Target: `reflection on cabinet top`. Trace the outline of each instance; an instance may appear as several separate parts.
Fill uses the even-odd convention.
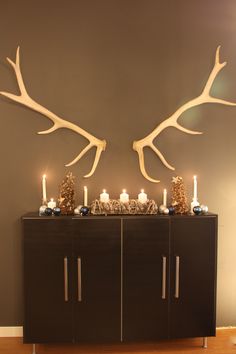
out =
[[[85,220],[92,219],[90,220],[101,219],[142,219],[140,218],[147,219],[162,219],[162,218],[166,219],[181,218],[181,219],[188,218],[196,219],[203,218],[216,218],[217,214],[212,213],[208,213],[204,215],[189,215],[191,214],[185,215],[163,215],[159,214],[155,215],[106,215],[108,216],[102,215],[96,215],[78,216],[74,215],[66,216],[39,216],[37,212],[31,212],[22,216],[23,221],[24,220],[31,219],[35,219],[40,220],[38,219],[47,220],[60,220],[64,219],[73,220]]]

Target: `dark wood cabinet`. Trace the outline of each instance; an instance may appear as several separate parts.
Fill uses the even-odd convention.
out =
[[[120,219],[109,219],[105,222],[101,219],[85,219],[74,220],[73,226],[74,249],[75,255],[76,283],[77,285],[75,303],[75,342],[120,342],[120,337],[121,305],[120,306],[121,284],[121,244]]]
[[[121,308],[120,304],[121,284],[121,236],[119,219],[110,219],[105,222],[100,219],[93,219],[49,218],[36,218],[31,219],[24,219],[24,253],[25,305],[24,342],[35,342],[39,343],[48,342],[120,342],[120,330]]]
[[[171,219],[171,252],[170,293],[171,297],[170,306],[170,338],[210,336],[215,336],[216,278],[217,235],[217,226],[215,217],[200,217],[192,218],[186,217]]]
[[[148,219],[143,218],[135,219],[125,219],[123,222],[123,337],[124,341],[139,341],[155,340],[161,338],[166,338],[168,331],[168,267],[167,260],[169,257],[169,222],[168,218],[162,217],[158,218]]]
[[[201,216],[145,216],[73,217],[39,217],[32,213],[23,217],[24,241],[24,299],[25,303],[24,336],[24,343],[62,342],[97,343],[140,341],[153,341],[164,338],[203,337],[215,335],[217,228],[217,216],[212,214]]]
[[[51,219],[29,219],[24,221],[24,320],[24,341],[29,343],[34,342],[40,343],[47,342],[56,342],[59,340],[65,342],[71,342],[73,337],[73,323],[72,319],[73,313],[73,304],[71,299],[65,302],[65,277],[68,273],[68,293],[70,294],[72,290],[72,275],[70,271],[72,268],[72,239],[70,223],[64,219],[59,219],[55,222]]]

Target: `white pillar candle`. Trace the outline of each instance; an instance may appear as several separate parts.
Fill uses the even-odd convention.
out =
[[[146,203],[147,201],[147,194],[143,192],[145,191],[142,189],[141,190],[141,191],[138,195],[138,201],[141,203]]]
[[[129,202],[129,195],[127,194],[125,189],[123,189],[121,194],[120,195],[120,202],[126,203]]]
[[[105,192],[107,191],[104,189],[103,188],[103,193],[100,194],[100,202],[107,203],[109,202],[109,194]]]
[[[197,201],[198,200],[197,195],[197,176],[195,175],[193,176],[194,184],[193,199],[195,201]]]
[[[166,206],[167,206],[167,191],[165,188],[163,191],[163,205]]]
[[[88,206],[88,190],[86,186],[84,186],[84,206]]]
[[[56,207],[56,203],[52,197],[50,200],[50,203],[49,201],[47,205],[49,209],[50,207],[52,209]]]
[[[43,203],[45,206],[47,202],[46,189],[46,176],[45,173],[42,177],[42,189],[43,199]]]

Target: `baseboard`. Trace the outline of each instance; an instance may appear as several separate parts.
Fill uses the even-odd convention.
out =
[[[21,326],[17,326],[19,327],[0,327],[0,337],[22,337],[23,335],[23,327]]]
[[[19,327],[0,327],[0,337],[23,337],[23,327],[21,326],[17,326]],[[219,327],[215,328],[218,330],[227,329],[235,329],[236,327],[234,326],[229,326],[225,327]]]
[[[236,326],[223,326],[219,327],[216,327],[217,330],[231,329],[236,329]]]

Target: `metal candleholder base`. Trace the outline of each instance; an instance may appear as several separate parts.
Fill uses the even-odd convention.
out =
[[[193,216],[194,214],[193,208],[196,206],[199,206],[200,204],[197,200],[193,199],[192,203],[191,201],[191,207],[190,212]]]

